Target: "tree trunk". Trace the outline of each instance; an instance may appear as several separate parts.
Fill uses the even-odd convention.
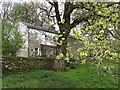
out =
[[[60,46],[62,47],[57,46],[57,53],[56,54],[58,55],[62,53],[64,56],[60,59],[55,59],[54,62],[54,67],[53,67],[55,71],[64,71],[65,69],[65,63],[64,59],[66,55],[66,46],[64,45]],[[66,44],[67,46],[67,43]]]
[[[62,53],[64,56],[60,59],[59,60],[57,59],[54,60],[54,64],[53,69],[56,71],[65,71],[66,67],[65,66],[65,61],[64,60],[66,56],[66,53],[67,49],[66,51],[67,43],[67,39],[69,35],[70,30],[68,30],[70,29],[66,27],[65,29],[65,25],[64,27],[60,27],[60,32],[61,30],[60,36],[62,34],[62,36],[58,38],[58,43],[62,40],[62,45],[58,45],[57,43],[56,56]],[[66,33],[63,34],[64,31]],[[63,37],[64,39],[63,41],[62,39]]]
[[[65,71],[65,64],[64,59],[56,60],[55,58],[54,63],[54,70],[57,71]]]
[[[57,0],[55,0],[53,3],[49,2],[50,4],[54,6],[56,15],[57,23],[59,27],[60,32],[61,33],[57,34],[61,36],[59,37],[57,42],[60,43],[61,43],[61,39],[62,41],[62,45],[59,45],[57,44],[56,56],[62,53],[63,55],[63,57],[58,60],[59,59],[55,59],[53,68],[55,69],[53,70],[60,71],[64,71],[65,69],[65,64],[64,60],[66,56],[66,51],[67,43],[67,39],[69,35],[70,31],[72,27],[70,27],[74,25],[70,24],[70,16],[72,12],[76,7],[75,8],[73,4],[69,2],[65,2],[64,7],[64,12],[62,20],[61,17],[59,10],[59,9],[58,5],[59,7]],[[63,39],[64,37],[64,41]]]

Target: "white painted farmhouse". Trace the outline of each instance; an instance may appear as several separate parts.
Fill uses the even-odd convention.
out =
[[[50,27],[46,28],[48,27],[45,28],[41,27],[28,23],[23,22],[21,23],[20,24],[20,28],[19,28],[23,36],[23,40],[25,41],[23,46],[20,51],[19,50],[18,56],[24,57],[35,56],[44,56],[50,58],[54,57],[56,54],[56,45],[57,37],[56,39],[57,31],[56,32],[54,28],[48,28]],[[70,38],[68,39],[71,47],[71,53],[74,53],[74,50],[78,49],[80,46],[78,43],[77,45],[73,43],[77,40],[72,37],[68,37]]]

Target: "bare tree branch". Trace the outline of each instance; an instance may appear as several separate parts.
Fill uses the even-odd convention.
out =
[[[61,23],[60,12],[59,14],[58,2],[56,2],[58,1],[54,2],[54,6],[56,15],[57,23],[59,24],[60,21]]]
[[[88,14],[84,16],[84,14],[81,18],[77,18],[70,24],[71,28],[70,26],[71,30],[72,28],[77,26],[79,24],[83,22],[88,21],[88,19],[92,17],[92,12],[88,13]]]
[[[108,30],[110,34],[110,36],[111,34],[113,38],[114,37],[116,39],[120,39],[119,36],[115,35],[108,29]]]
[[[58,2],[59,1],[55,0],[52,2],[50,0],[46,0],[49,4],[53,6],[55,9],[56,16],[55,16],[57,20],[57,24],[59,25],[60,23],[58,22],[61,22],[60,14],[59,9]]]

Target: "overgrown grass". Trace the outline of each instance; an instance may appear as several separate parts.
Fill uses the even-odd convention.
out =
[[[99,69],[99,74],[98,76],[98,71],[95,65],[90,64],[90,62],[86,62],[88,63],[81,65],[83,64],[78,65],[73,69],[67,70],[69,71],[61,72],[56,72],[49,70],[31,70],[29,71],[16,73],[8,75],[4,75],[3,78],[3,88],[36,88],[118,88],[118,71],[117,73],[118,68],[118,64],[113,62],[105,62],[105,65],[108,66],[114,66],[114,69],[112,69],[112,73],[108,73],[104,70],[103,69]]]

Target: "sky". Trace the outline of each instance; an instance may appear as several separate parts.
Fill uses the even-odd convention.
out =
[[[34,1],[40,2],[44,2],[46,0],[0,0],[0,1],[5,2],[11,1],[12,2],[29,2],[31,1],[36,2]],[[59,1],[65,1],[63,0],[56,0]],[[50,1],[51,1],[52,0],[50,0]]]
[[[26,2],[35,1],[44,2],[46,0],[0,0],[0,1],[5,2],[11,1],[12,2]],[[120,0],[108,0],[110,1],[106,0],[75,0],[79,2],[82,1],[80,2],[86,1],[84,2],[91,1],[98,1],[96,2],[103,1],[101,2],[107,1],[105,2],[114,1],[119,2]],[[56,0],[59,1],[65,1],[63,0]],[[72,0],[67,0],[70,1]]]
[[[7,1],[16,2],[26,2],[35,1],[37,1],[35,0],[0,0],[3,2],[9,2]],[[40,0],[37,0],[38,1],[40,1]],[[41,1],[44,1],[42,0],[41,0]]]
[[[20,2],[18,3],[27,2],[32,2],[30,1],[37,2],[35,1],[40,2],[44,2],[46,0],[0,0],[0,11],[2,7],[1,2],[10,2],[8,1],[15,2]],[[120,0],[90,0],[91,1],[98,1],[96,2],[102,1],[100,2],[105,1],[107,2],[112,1],[119,2]],[[85,2],[89,0],[77,0],[76,1],[80,2],[81,1],[81,2],[85,1]],[[58,0],[56,0],[61,2],[62,1],[64,2],[66,0]],[[69,0],[67,1],[72,1],[70,0]],[[51,1],[53,0],[49,0]]]

